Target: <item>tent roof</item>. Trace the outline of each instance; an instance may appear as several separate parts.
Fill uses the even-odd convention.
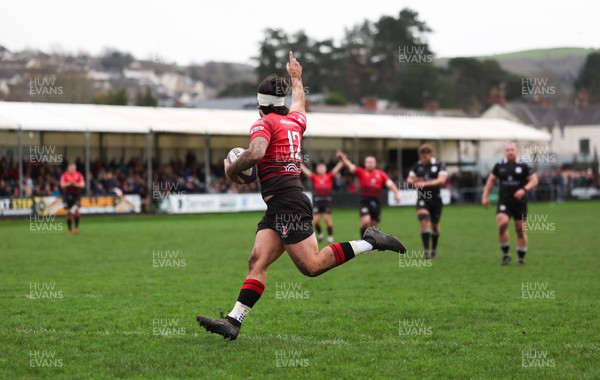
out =
[[[255,110],[221,110],[178,108],[162,108],[48,103],[0,102],[0,129],[33,131],[131,133],[165,132],[170,133],[223,135],[248,135],[251,124],[259,117]],[[547,133],[525,125],[507,120],[480,118],[412,116],[391,115],[332,113],[309,113],[307,135],[312,137],[387,138],[413,140],[498,140],[550,141],[551,136]]]

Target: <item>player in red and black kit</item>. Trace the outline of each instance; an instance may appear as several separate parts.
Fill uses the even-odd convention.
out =
[[[369,226],[376,227],[381,219],[380,195],[384,185],[394,193],[396,203],[400,203],[400,198],[398,188],[385,172],[376,168],[377,163],[375,157],[371,156],[366,157],[364,163],[365,168],[358,167],[348,159],[346,154],[338,150],[337,155],[347,168],[359,179],[360,189],[360,212],[361,222],[360,231],[362,235]]]
[[[69,164],[66,172],[62,174],[60,181],[60,185],[63,190],[64,197],[63,199],[66,211],[67,211],[67,217],[68,233],[72,234],[72,220],[74,215],[75,223],[74,233],[78,234],[79,230],[78,229],[80,217],[79,209],[80,205],[80,195],[82,190],[85,186],[85,183],[83,174],[76,170],[76,165],[72,163]]]
[[[317,237],[318,243],[322,241],[324,237],[321,228],[320,220],[324,217],[327,227],[328,237],[327,239],[329,243],[334,243],[333,232],[333,223],[331,215],[333,200],[332,193],[334,178],[337,173],[342,169],[344,163],[338,162],[331,172],[327,173],[327,166],[323,163],[318,163],[316,169],[316,174],[301,163],[301,168],[302,172],[306,177],[310,178],[313,186],[313,200],[314,226],[317,233]]]
[[[262,196],[267,205],[267,210],[258,225],[253,249],[249,261],[249,271],[232,311],[224,318],[195,317],[199,324],[207,330],[231,340],[236,339],[246,316],[261,296],[265,288],[268,267],[286,251],[302,274],[312,277],[317,276],[352,259],[357,255],[375,250],[389,250],[403,253],[407,251],[400,241],[373,228],[368,229],[361,240],[332,244],[319,251],[312,224],[313,215],[310,200],[304,193],[300,180],[301,143],[306,127],[304,92],[301,76],[302,68],[290,51],[289,62],[286,67],[291,80],[276,75],[270,75],[258,85],[258,109],[261,118],[253,124],[250,130],[250,146],[230,166],[225,160],[225,173],[230,180],[239,181],[237,175],[257,164]],[[291,82],[292,104],[289,110],[285,105],[284,100]]]

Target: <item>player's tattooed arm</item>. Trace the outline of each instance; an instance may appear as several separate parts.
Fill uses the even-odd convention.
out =
[[[305,96],[304,89],[302,81],[302,67],[294,56],[291,50],[289,53],[289,61],[286,65],[286,69],[291,78],[292,90],[292,104],[290,107],[290,112],[299,112],[305,115]]]
[[[269,144],[265,138],[261,137],[256,137],[251,142],[249,148],[242,153],[230,166],[225,159],[225,171],[226,175],[230,180],[238,182],[237,177],[239,174],[257,164],[263,157]]]
[[[482,197],[482,206],[486,208],[489,206],[489,195],[493,188],[495,184],[496,177],[492,174],[490,173],[485,184]]]
[[[340,150],[338,150],[336,154],[336,156],[340,159],[343,164],[343,165],[347,167],[351,173],[354,173],[356,169],[356,165],[350,161],[345,153]]]

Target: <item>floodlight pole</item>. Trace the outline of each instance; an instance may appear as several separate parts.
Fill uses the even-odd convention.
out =
[[[458,168],[458,172],[461,173],[462,171],[462,164],[461,145],[461,141],[459,140],[456,141],[457,146],[457,150]]]
[[[210,175],[210,136],[208,132],[205,132],[204,139],[205,144],[204,151],[204,171],[205,179],[204,177],[205,185],[205,192],[208,192],[209,187]]]
[[[353,141],[353,161],[355,165],[359,165],[360,156],[359,151],[359,141],[358,136],[355,135]]]
[[[153,184],[152,161],[152,130],[149,130],[147,134],[147,186],[149,198],[152,199]]]
[[[93,195],[91,194],[90,179],[91,174],[90,169],[90,134],[89,130],[84,131],[85,147],[85,170],[86,174],[85,178],[87,193],[89,195]]]
[[[397,166],[399,183],[400,184],[404,183],[403,172],[402,147],[402,138],[398,136],[397,141],[397,149],[396,147],[397,155]]]
[[[481,178],[481,164],[480,151],[481,139],[475,141],[475,153],[476,175],[476,188],[477,194],[478,196],[482,194],[483,193],[479,193],[480,187],[482,187]]]
[[[19,182],[19,196],[22,197],[23,195],[23,165],[22,161],[23,161],[22,137],[23,131],[20,125],[17,133],[18,145],[18,160]]]

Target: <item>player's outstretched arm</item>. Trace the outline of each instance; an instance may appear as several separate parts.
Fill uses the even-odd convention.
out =
[[[398,188],[394,182],[390,179],[388,179],[385,184],[387,188],[393,192],[395,197],[395,200],[398,204],[400,201],[400,194]]]
[[[343,164],[343,165],[347,167],[351,173],[354,173],[356,170],[356,165],[350,161],[345,153],[339,150],[338,150],[336,154],[336,156],[340,159]]]
[[[292,104],[290,108],[290,112],[299,112],[305,115],[305,96],[304,89],[301,76],[302,76],[302,67],[294,57],[291,50],[289,53],[289,61],[286,65],[286,69],[291,78],[292,90]]]
[[[338,162],[332,170],[331,172],[334,176],[335,175],[340,172],[343,167],[344,167],[344,163],[340,161],[338,161]]]
[[[301,163],[300,167],[302,172],[306,177],[310,178],[312,176],[313,172],[302,163]]]
[[[485,184],[482,197],[482,206],[486,208],[489,206],[489,195],[493,188],[495,184],[496,177],[492,174],[490,173]]]
[[[262,137],[256,137],[251,142],[249,148],[242,153],[232,164],[228,164],[224,159],[225,171],[226,176],[232,181],[240,183],[237,179],[239,174],[255,165],[264,157],[268,144],[267,140]]]

